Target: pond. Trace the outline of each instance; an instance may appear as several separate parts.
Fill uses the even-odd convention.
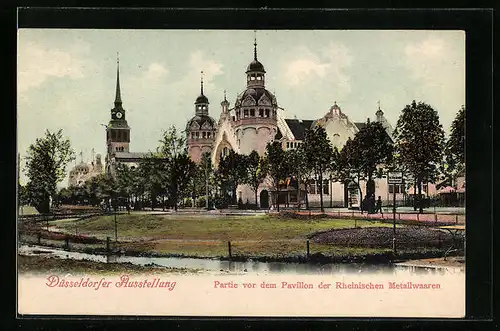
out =
[[[43,255],[52,256],[65,259],[84,260],[88,260],[108,263],[112,262],[121,263],[126,262],[138,265],[148,265],[153,264],[157,266],[176,268],[201,269],[212,272],[223,272],[253,274],[290,274],[313,275],[324,275],[354,273],[363,273],[367,274],[380,273],[400,274],[417,273],[426,274],[430,273],[435,274],[462,273],[463,271],[458,268],[448,268],[420,267],[392,264],[385,264],[333,263],[329,264],[307,263],[269,262],[250,261],[244,262],[230,261],[226,261],[214,259],[171,257],[137,257],[118,255],[109,256],[76,252],[42,246],[28,245],[21,245],[18,249],[18,253],[24,255]]]

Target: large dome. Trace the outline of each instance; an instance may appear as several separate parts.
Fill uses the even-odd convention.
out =
[[[270,92],[264,88],[260,88],[256,87],[257,88],[249,88],[239,95],[235,103],[236,107],[242,106],[246,106],[246,100],[250,100],[253,105],[258,106],[260,105],[265,106],[277,106],[277,102],[275,96]]]
[[[216,129],[216,124],[215,120],[211,117],[206,115],[196,115],[187,122],[186,129],[189,131],[192,127],[193,123],[197,124],[199,129],[209,130]]]
[[[259,62],[259,61],[255,59],[248,65],[246,73],[255,71],[260,72],[266,73],[265,72],[265,70],[263,64]]]

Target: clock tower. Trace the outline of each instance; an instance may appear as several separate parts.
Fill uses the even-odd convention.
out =
[[[125,113],[125,109],[123,109],[122,104],[120,88],[119,71],[119,59],[117,56],[117,70],[116,91],[114,104],[114,108],[111,109],[111,118],[106,128],[107,154],[110,156],[119,152],[129,152],[130,134],[130,128],[127,123]]]

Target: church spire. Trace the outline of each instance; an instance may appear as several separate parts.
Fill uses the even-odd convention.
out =
[[[205,95],[203,93],[203,71],[201,71],[201,87],[200,92],[201,90],[201,95]]]
[[[257,47],[256,34],[256,30],[254,30],[254,60],[257,61]]]
[[[117,77],[116,86],[115,103],[114,101],[116,107],[122,104],[120,87],[119,74],[119,54],[117,51]]]

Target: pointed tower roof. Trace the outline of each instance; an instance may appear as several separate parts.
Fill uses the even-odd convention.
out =
[[[120,106],[122,104],[121,95],[120,85],[119,74],[119,54],[117,51],[117,74],[116,87],[115,100],[114,102],[116,106]]]
[[[257,56],[257,46],[256,35],[256,31],[254,31],[255,35],[254,36],[254,60],[248,65],[246,73],[253,72],[260,72],[265,73],[265,70],[263,64],[258,61]]]

